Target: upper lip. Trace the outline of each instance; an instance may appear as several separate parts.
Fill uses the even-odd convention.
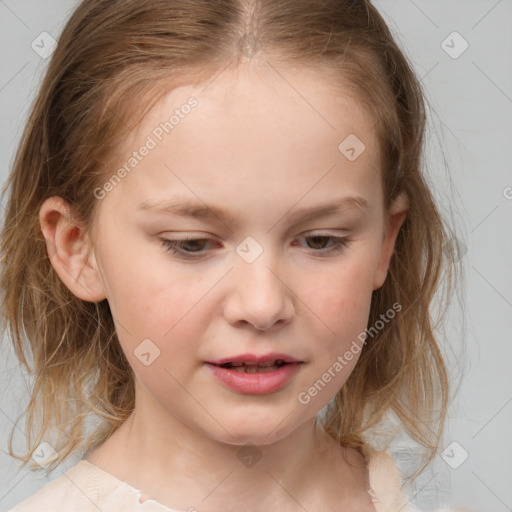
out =
[[[266,353],[268,354],[256,355],[251,353],[241,354],[210,361],[206,362],[216,365],[221,365],[227,363],[244,363],[250,365],[250,364],[254,365],[276,360],[282,360],[287,363],[303,362],[295,358],[286,354],[276,352]]]

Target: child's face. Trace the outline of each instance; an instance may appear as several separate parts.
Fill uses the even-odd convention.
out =
[[[372,291],[383,285],[395,236],[404,215],[395,216],[386,242],[377,145],[371,122],[348,96],[336,96],[319,74],[272,68],[254,68],[232,73],[224,70],[209,86],[177,88],[153,109],[121,153],[113,174],[137,152],[129,173],[101,199],[95,257],[123,349],[137,377],[137,409],[156,422],[177,419],[205,435],[224,442],[266,444],[284,437],[324,407],[348,378],[360,355],[353,342],[362,347],[360,334],[367,327]],[[246,387],[232,388],[214,374],[207,362],[249,353],[261,355],[279,352],[302,362],[280,387],[261,372],[262,382],[251,391]],[[143,202],[193,203],[204,211],[194,217],[139,209]],[[363,208],[350,204],[344,209],[314,218],[295,216],[297,210],[341,203],[348,197],[362,197],[369,206]],[[352,162],[337,147],[354,133],[367,148]],[[183,243],[174,254],[165,247],[163,241],[188,238],[211,240]],[[176,109],[172,131],[166,133],[159,124],[168,120]],[[331,237],[347,238],[347,246],[341,246]],[[198,100],[194,107],[183,107],[192,96]],[[224,370],[227,377],[237,370]],[[343,357],[350,350],[353,358]]]

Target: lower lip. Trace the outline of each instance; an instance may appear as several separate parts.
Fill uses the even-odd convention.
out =
[[[214,365],[210,363],[205,364],[215,376],[224,384],[229,388],[240,393],[252,395],[260,395],[275,392],[283,387],[299,369],[301,363],[288,363],[275,370],[256,373],[247,373]]]

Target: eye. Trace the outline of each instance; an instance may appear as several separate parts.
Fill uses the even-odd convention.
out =
[[[338,252],[347,247],[350,241],[350,237],[336,237],[331,235],[319,233],[314,233],[303,238],[306,240],[311,240],[314,242],[312,244],[308,242],[309,248],[318,249],[313,252],[321,252],[325,253]],[[325,250],[325,241],[329,241],[330,239],[333,243]],[[319,248],[317,245],[324,246]]]
[[[202,254],[201,248],[204,247],[204,242],[213,242],[213,240],[208,238],[204,238],[200,239],[192,238],[187,237],[187,238],[179,240],[175,240],[161,239],[164,246],[167,250],[173,253],[177,252],[183,254],[189,255],[198,254]],[[192,246],[192,250],[183,249],[182,246]]]
[[[205,247],[209,243],[213,244],[216,243],[213,239],[207,238],[194,238],[188,237],[184,239],[176,240],[161,239],[163,245],[167,251],[180,254],[192,259],[202,257],[206,252]],[[307,245],[313,252],[322,254],[331,253],[338,253],[347,246],[351,240],[350,237],[336,237],[331,235],[319,233],[313,233],[312,235],[301,237],[305,240],[311,240],[312,243],[308,242]],[[330,241],[333,243],[329,246],[325,247],[326,243]]]

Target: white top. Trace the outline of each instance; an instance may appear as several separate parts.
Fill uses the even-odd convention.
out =
[[[89,462],[83,459],[61,476],[50,482],[35,493],[12,508],[9,512],[53,512],[61,510],[69,510],[81,512],[168,512],[187,512],[169,508],[152,499],[147,499],[141,503],[142,492]],[[410,502],[401,489],[400,474],[391,455],[384,451],[377,451],[365,445],[363,450],[368,466],[370,488],[368,492],[372,499],[376,512],[420,512]]]

